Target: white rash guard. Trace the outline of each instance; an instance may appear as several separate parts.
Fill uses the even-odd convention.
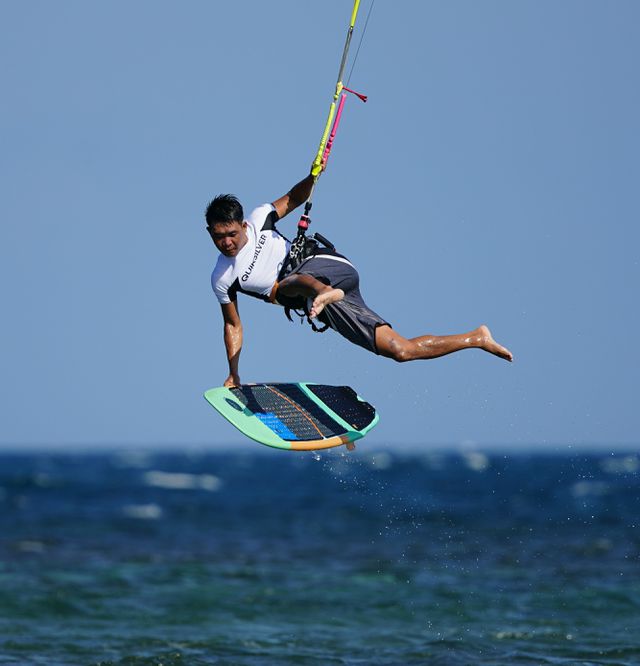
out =
[[[272,204],[263,204],[251,212],[246,221],[248,241],[235,257],[227,257],[221,254],[212,273],[211,284],[218,301],[223,305],[236,300],[238,291],[268,301],[291,244],[274,229],[278,216]]]

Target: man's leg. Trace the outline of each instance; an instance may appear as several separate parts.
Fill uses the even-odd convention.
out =
[[[312,318],[317,317],[327,304],[335,302],[344,299],[344,291],[341,289],[336,289],[321,282],[312,276],[307,274],[294,274],[282,280],[278,286],[278,292],[288,297],[294,297],[301,296],[307,298],[314,298],[313,302],[309,315]]]
[[[430,359],[466,349],[473,348],[478,348],[495,355],[508,361],[513,361],[513,356],[509,350],[495,342],[488,327],[484,325],[466,334],[441,336],[427,335],[410,339],[406,339],[394,331],[391,326],[377,326],[375,338],[378,353],[384,356],[400,362],[422,359]]]

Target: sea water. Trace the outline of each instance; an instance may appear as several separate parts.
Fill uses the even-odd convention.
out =
[[[640,459],[636,454],[506,455],[479,452],[395,454],[392,450],[368,453],[365,441],[354,454],[336,450],[315,455],[256,448],[249,443],[228,454],[192,451],[176,454],[129,451],[95,454],[0,454],[0,664],[106,664],[165,665],[234,664],[463,665],[488,664],[640,664]]]

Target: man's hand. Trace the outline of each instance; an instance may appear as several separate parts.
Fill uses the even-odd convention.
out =
[[[237,387],[241,386],[241,382],[240,378],[238,374],[230,374],[225,381],[223,385],[224,387],[229,388]]]
[[[314,161],[311,166],[310,171],[310,175],[316,180],[325,169],[326,167],[326,162],[323,160],[318,164]]]

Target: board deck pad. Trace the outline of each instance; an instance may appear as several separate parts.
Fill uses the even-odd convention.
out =
[[[205,391],[205,398],[223,416],[244,434],[263,444],[278,448],[298,450],[314,450],[348,444],[363,437],[378,422],[378,416],[374,407],[360,397],[350,386],[333,386],[301,382],[297,383],[275,383],[249,384],[231,388],[216,388]]]

